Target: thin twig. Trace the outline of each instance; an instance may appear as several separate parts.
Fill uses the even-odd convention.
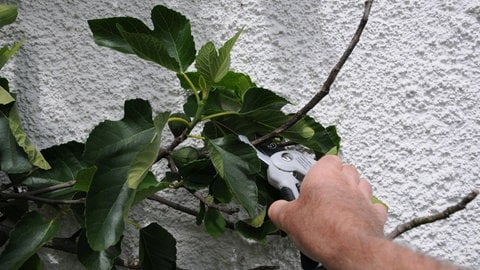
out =
[[[479,193],[479,190],[474,190],[467,195],[458,203],[445,209],[445,210],[439,213],[429,216],[415,218],[412,220],[403,224],[398,225],[395,229],[386,236],[386,238],[391,240],[408,231],[412,229],[425,224],[432,223],[439,220],[448,218],[452,214],[461,210],[465,209],[466,205],[476,198]]]
[[[43,203],[55,205],[60,204],[82,204],[86,201],[85,200],[84,198],[74,200],[62,199],[52,199],[40,197],[32,195],[28,195],[30,194],[26,193],[0,193],[0,198],[7,199],[12,199],[29,200],[37,202],[41,202]]]
[[[241,210],[238,208],[230,208],[220,205],[209,202],[205,197],[205,196],[197,192],[192,192],[193,196],[194,196],[207,206],[207,207],[216,209],[220,211],[229,215],[231,215],[239,212]]]
[[[270,133],[263,136],[251,142],[254,145],[256,145],[266,141],[278,135],[288,129],[294,125],[299,121],[314,107],[326,96],[329,94],[330,88],[334,82],[338,74],[345,63],[353,51],[360,39],[362,33],[367,23],[373,1],[374,0],[366,0],[365,3],[364,12],[361,20],[353,37],[348,46],[339,60],[330,72],[329,75],[318,93],[302,108],[291,118],[285,123]]]
[[[28,192],[23,193],[23,194],[30,195],[37,195],[54,191],[70,187],[74,186],[76,182],[75,180],[72,180],[67,182],[51,186],[41,189],[35,190]]]

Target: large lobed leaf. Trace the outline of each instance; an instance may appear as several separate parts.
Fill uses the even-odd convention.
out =
[[[163,115],[155,120],[155,125],[151,118],[152,112],[148,101],[138,100],[130,100],[125,103],[125,114],[123,119],[119,121],[106,121],[97,126],[91,133],[86,143],[84,158],[89,162],[96,165],[97,169],[92,179],[86,199],[85,217],[86,221],[86,233],[88,241],[93,250],[101,251],[117,243],[124,230],[124,221],[134,199],[136,187],[146,174],[151,165],[157,157],[151,152],[158,152],[160,145],[159,140],[160,136],[158,127],[162,126],[160,119],[164,119]]]
[[[43,216],[36,212],[29,212],[18,222],[14,230],[11,232],[10,239],[8,243],[0,257],[0,269],[18,269],[47,242],[54,237],[60,228],[60,223],[56,218],[49,220],[45,219]]]
[[[252,217],[256,215],[256,210],[258,198],[258,193],[256,184],[252,176],[258,173],[260,169],[260,164],[254,149],[248,145],[239,141],[237,137],[232,135],[228,135],[217,139],[208,140],[208,148],[213,165],[220,176],[223,179],[233,195]]]
[[[121,52],[136,54],[140,57],[147,60],[152,61],[178,73],[184,73],[189,66],[193,63],[196,54],[194,41],[191,32],[191,27],[187,18],[181,14],[175,11],[162,6],[155,6],[151,14],[151,18],[154,26],[154,30],[150,30],[144,23],[137,19],[128,17],[120,17],[90,20],[88,22],[95,41],[98,45],[107,47]]]

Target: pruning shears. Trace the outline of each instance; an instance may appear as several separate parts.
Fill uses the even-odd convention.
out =
[[[312,158],[296,150],[290,150],[273,141],[268,142],[256,147],[252,145],[246,136],[239,135],[240,140],[250,145],[255,149],[260,160],[262,160],[267,166],[267,176],[269,184],[279,190],[282,196],[282,198],[288,201],[292,201],[298,198],[301,184],[306,174],[316,161]],[[314,261],[301,253],[301,263],[304,270],[324,269],[319,263]]]

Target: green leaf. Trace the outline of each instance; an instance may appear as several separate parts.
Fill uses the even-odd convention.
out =
[[[32,164],[30,163],[26,154],[23,149],[18,146],[16,140],[12,134],[8,121],[7,117],[0,111],[0,170],[10,174],[16,174],[28,172],[33,168]]]
[[[125,101],[125,114],[123,119],[119,121],[106,121],[97,126],[91,133],[85,145],[84,159],[97,166],[97,171],[92,179],[86,199],[85,217],[86,221],[86,232],[89,243],[93,250],[101,251],[117,243],[123,233],[125,220],[135,195],[135,190],[130,188],[128,181],[131,171],[144,172],[150,163],[145,161],[138,153],[142,153],[152,158],[150,154],[145,154],[145,150],[159,135],[155,126],[151,119],[152,115],[151,107],[147,101],[137,99]],[[139,158],[143,162],[138,162]]]
[[[193,147],[189,146],[173,151],[171,155],[175,163],[178,167],[182,167],[184,165],[188,163],[196,160],[199,159],[199,155],[198,150]]]
[[[215,168],[214,168],[210,159],[198,159],[182,165],[178,163],[178,169],[184,183],[184,185],[190,189],[197,190],[205,188],[209,186],[214,179],[216,174]]]
[[[153,174],[153,173],[149,172],[142,181],[141,181],[136,190],[135,196],[133,204],[135,204],[143,200],[149,196],[161,190],[168,188],[170,185],[170,183],[166,181],[157,181],[157,180]]]
[[[53,169],[47,171],[37,170],[26,179],[22,183],[28,186],[33,190],[42,188],[67,182],[72,180],[76,180],[77,174],[79,171],[88,166],[83,160],[82,156],[84,149],[84,144],[73,141],[65,144],[50,147],[50,148],[42,150],[42,154],[48,162],[52,165]],[[75,188],[71,187],[72,188],[62,189],[61,192],[63,194],[75,192]]]
[[[151,31],[143,22],[138,19],[129,17],[115,17],[111,18],[97,19],[92,20],[88,20],[88,24],[93,35],[94,40],[97,45],[107,47],[124,53],[131,54],[135,54],[135,52],[128,42],[124,39],[119,29],[119,27],[125,31],[131,33],[143,33],[147,34],[151,32]]]
[[[120,255],[121,251],[121,239],[115,245],[111,246],[104,250],[98,251],[92,250],[88,243],[85,232],[86,231],[82,230],[77,243],[77,253],[79,261],[88,269],[103,270],[111,270],[114,264],[114,260]]]
[[[253,83],[251,79],[248,75],[231,71],[229,71],[222,79],[222,80],[214,85],[217,88],[221,88],[233,90],[236,96],[237,97],[241,99],[246,91],[253,87],[256,87],[255,83]]]
[[[166,48],[164,43],[157,37],[151,34],[137,33],[132,33],[128,32],[120,26],[118,26],[119,30],[122,35],[123,39],[128,43],[136,55],[143,59],[154,62],[166,68],[179,73],[183,71],[177,60],[173,57],[169,55],[168,49]]]
[[[255,111],[266,110],[279,110],[285,106],[289,102],[287,100],[279,96],[273,92],[267,89],[261,88],[250,88],[245,94],[243,100],[243,105],[240,111],[242,113],[246,113]]]
[[[189,20],[181,14],[175,11],[159,5],[154,7],[151,14],[154,27],[154,35],[161,39],[168,51],[168,55],[176,60],[179,66],[179,70],[173,70],[182,73],[192,64],[195,59],[196,52],[193,37],[191,34],[191,28]]]
[[[232,199],[233,195],[225,182],[225,180],[219,177],[215,177],[214,181],[213,182],[210,187],[210,194],[217,200],[223,203],[229,203]]]
[[[273,224],[270,220],[266,220],[260,227],[256,228],[251,226],[247,223],[243,221],[240,221],[235,224],[235,230],[237,231],[243,236],[247,238],[251,239],[264,243],[266,243],[268,235],[277,231],[279,230],[273,225]]]
[[[35,166],[41,169],[47,170],[51,169],[50,164],[46,161],[41,152],[37,150],[27,137],[26,133],[22,130],[20,120],[16,106],[14,105],[11,109],[8,117],[10,129],[11,129],[12,133],[16,140],[18,145],[24,150],[28,157],[30,162]]]
[[[22,42],[15,43],[11,49],[5,46],[0,49],[0,69],[5,65],[7,61],[11,58],[16,51],[23,45],[24,41],[20,41]]]
[[[207,80],[215,83],[221,81],[224,76],[226,75],[229,70],[230,66],[230,52],[242,31],[240,30],[219,49],[218,54],[214,44],[211,42],[206,43],[200,50],[196,59],[195,66],[200,74]]]
[[[217,117],[205,126],[204,135],[209,138],[214,138],[223,136],[226,134],[241,134],[246,136],[253,137],[258,134],[267,134],[283,124],[290,119],[291,116],[287,115],[280,110],[287,102],[285,99],[266,89],[260,88],[250,88],[245,93],[243,99],[243,104],[238,114],[231,114],[227,116]],[[314,130],[303,121],[301,121],[281,134],[289,139],[308,140],[314,135]],[[212,104],[211,108],[216,108]]]
[[[169,117],[170,113],[166,112],[156,116],[153,122],[155,129],[155,133],[154,137],[150,142],[142,151],[138,153],[134,160],[128,173],[128,184],[130,189],[136,189],[138,185],[149,171],[154,162],[156,162],[157,158],[161,145],[161,137],[162,131]]]
[[[313,118],[307,116],[301,121],[314,130],[314,135],[308,139],[304,139],[300,137],[291,138],[292,140],[305,146],[313,150],[318,158],[326,154],[337,154],[339,150],[341,140],[336,131],[336,127],[332,126],[325,128],[320,124],[316,122]]]
[[[212,140],[208,140],[207,146],[210,153],[210,157],[215,168],[218,173],[225,181],[233,195],[242,206],[246,209],[250,216],[255,216],[257,203],[257,186],[252,176],[260,171],[260,164],[255,150],[250,146],[239,141],[237,136],[228,136]]]
[[[56,218],[51,220],[46,220],[43,216],[36,212],[29,212],[22,218],[11,233],[9,241],[0,257],[0,269],[18,269],[47,242],[53,238],[60,229],[60,223]]]
[[[139,245],[140,249],[140,260],[142,269],[147,270],[153,270],[157,269],[172,270],[176,270],[176,240],[169,232],[156,223],[152,223],[140,230],[140,241]]]
[[[265,209],[261,211],[258,215],[249,219],[243,220],[246,223],[250,226],[254,227],[255,228],[259,228],[264,222],[266,215],[266,207]]]
[[[0,86],[0,105],[6,105],[15,101],[15,100],[10,94],[7,90]]]
[[[173,135],[176,137],[180,136],[190,125],[190,119],[185,114],[181,113],[173,113],[168,120],[168,126]]]
[[[97,166],[92,166],[90,167],[85,168],[78,170],[78,171],[76,175],[76,182],[74,186],[75,189],[79,191],[88,192],[91,182],[97,170]]]
[[[204,224],[207,231],[211,236],[216,237],[220,236],[221,235],[225,232],[226,225],[226,221],[218,210],[213,208],[208,208],[206,211],[204,219]]]
[[[0,4],[0,28],[4,26],[12,23],[15,21],[18,14],[16,5],[12,5]]]
[[[39,254],[34,254],[18,269],[21,270],[44,270],[43,263],[38,255]]]
[[[153,31],[148,28],[144,23],[137,19],[128,17],[122,17],[90,20],[89,25],[94,37],[95,41],[98,45],[108,47],[126,53],[134,53],[142,58],[159,64],[169,69],[182,74],[194,61],[196,52],[191,30],[190,24],[186,17],[175,11],[162,6],[157,6],[152,9],[151,17],[154,27]]]

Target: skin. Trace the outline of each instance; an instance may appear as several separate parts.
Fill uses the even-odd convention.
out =
[[[321,262],[328,270],[343,269],[404,269],[459,269],[453,266],[443,263],[408,249],[385,239],[383,232],[387,216],[385,207],[380,204],[371,204],[372,188],[368,181],[361,178],[357,170],[352,166],[343,164],[337,156],[325,156],[316,163],[305,177],[302,184],[299,199],[289,202],[281,200],[272,204],[268,211],[269,216],[276,226],[285,231],[300,250],[309,257]]]

